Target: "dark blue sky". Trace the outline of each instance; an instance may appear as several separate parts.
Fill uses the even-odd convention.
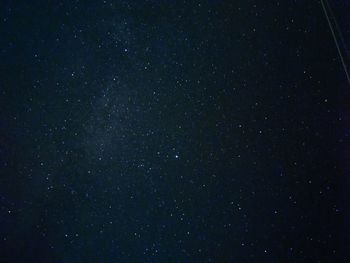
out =
[[[107,262],[348,262],[349,250],[348,170],[349,92],[337,51],[319,1],[79,1],[42,1],[0,1],[0,262],[35,262],[40,263]],[[338,1],[332,4],[346,41],[347,32],[343,9],[349,5]]]

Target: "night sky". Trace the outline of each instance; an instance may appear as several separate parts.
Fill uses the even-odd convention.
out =
[[[236,263],[323,262],[350,262],[350,146],[350,90],[329,28],[319,1],[235,0],[179,1],[175,0],[16,1],[0,0],[0,262],[73,263],[126,262],[232,262]],[[349,1],[333,1],[334,14],[338,16],[344,39],[350,34],[345,28],[344,10],[350,10]]]

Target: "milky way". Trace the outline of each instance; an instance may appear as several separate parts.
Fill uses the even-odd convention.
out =
[[[345,190],[343,162],[339,161],[346,144],[347,110],[344,101],[344,75],[321,6],[307,1],[179,1],[77,1],[49,3],[42,1],[1,1],[0,11],[0,262],[243,262],[346,262],[349,245],[345,224],[347,195]]]

